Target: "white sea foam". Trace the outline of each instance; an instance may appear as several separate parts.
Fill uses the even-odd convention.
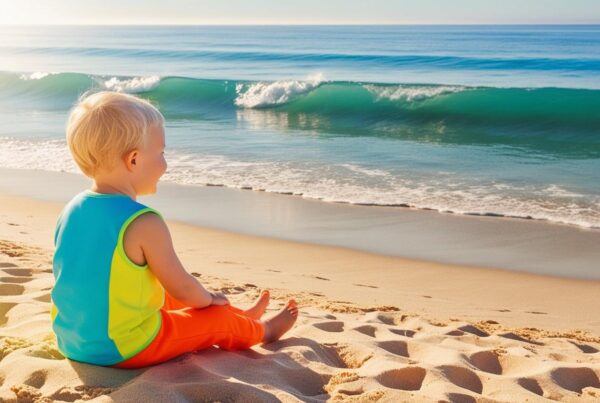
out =
[[[455,86],[408,86],[404,85],[392,86],[380,86],[368,84],[363,87],[374,94],[378,100],[385,99],[394,101],[399,100],[403,100],[409,102],[418,101],[435,97],[440,95],[459,92],[467,90],[465,87]]]
[[[554,197],[573,198],[578,198],[585,196],[582,194],[567,190],[565,188],[555,184],[551,184],[541,192]]]
[[[32,72],[34,73],[26,74],[22,74],[18,77],[22,80],[38,80],[46,77],[50,75],[58,74],[59,73],[51,72]]]
[[[114,91],[130,93],[137,93],[149,91],[157,87],[160,83],[160,77],[155,75],[151,76],[145,77],[137,77],[122,79],[115,77],[113,77],[108,80],[103,80],[101,83],[105,89]]]
[[[466,180],[451,173],[429,176],[408,172],[404,175],[394,174],[386,170],[353,163],[336,164],[321,162],[242,161],[219,155],[206,155],[192,154],[180,151],[170,151],[167,156],[169,168],[162,180],[181,184],[194,185],[216,184],[234,188],[250,188],[269,192],[297,194],[303,197],[331,202],[344,202],[358,204],[393,205],[406,205],[417,208],[427,208],[445,212],[449,211],[459,214],[496,214],[519,217],[528,217],[587,227],[600,227],[600,197],[580,194],[554,185],[538,187],[531,185],[519,187],[513,184],[474,182]],[[36,169],[77,173],[81,172],[71,159],[65,140],[20,140],[0,136],[0,166],[21,169]]]
[[[307,92],[319,86],[324,80],[324,76],[320,73],[309,77],[305,80],[283,80],[271,82],[259,82],[251,84],[246,84],[240,83],[236,85],[236,91],[238,95],[235,101],[236,105],[241,107],[250,108],[273,105],[283,104],[288,102],[296,96]]]
[[[391,174],[390,173],[384,170],[372,168],[368,168],[353,164],[341,164],[338,166],[344,167],[351,171],[369,176],[388,176]]]
[[[21,140],[4,137],[0,137],[0,166],[8,168],[21,169],[36,169],[49,171],[70,172],[75,173],[80,172],[70,156],[67,145],[65,140],[41,140],[37,141]]]
[[[334,164],[258,161],[238,161],[222,156],[209,155],[197,156],[172,153],[169,160],[169,170],[164,178],[169,181],[194,185],[216,184],[234,188],[248,188],[278,193],[288,193],[329,202],[344,202],[358,204],[391,205],[407,205],[417,208],[425,208],[460,214],[494,214],[518,217],[527,217],[587,227],[600,227],[600,200],[588,197],[574,199],[566,197],[564,192],[559,198],[548,194],[546,189],[531,186],[519,187],[504,183],[473,183],[457,178],[453,174],[441,175],[437,177],[419,177],[409,173],[404,178],[384,170],[353,164]],[[530,197],[538,191],[547,194],[544,198]]]

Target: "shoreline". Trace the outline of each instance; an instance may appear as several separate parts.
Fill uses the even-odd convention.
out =
[[[406,203],[390,204],[367,203],[331,200],[325,200],[321,198],[309,197],[303,195],[302,193],[270,191],[260,188],[254,188],[250,186],[233,187],[218,183],[208,183],[201,185],[176,185],[181,186],[216,187],[235,190],[241,190],[296,197],[300,198],[304,200],[343,205],[370,207],[374,207],[395,208],[406,211],[428,211],[435,212],[439,214],[446,214],[469,217],[467,216],[505,219],[530,220],[547,224],[563,226],[579,229],[594,231],[600,231],[600,226],[590,225],[590,226],[558,221],[553,221],[546,218],[537,218],[530,215],[525,216],[504,214],[492,212],[479,213],[475,212],[457,212],[450,210],[444,210],[426,207],[420,207]]]
[[[600,280],[600,271],[594,268],[594,262],[600,261],[600,231],[560,224],[506,217],[502,218],[448,214],[433,211],[393,208],[382,206],[363,206],[290,197],[286,195],[213,186],[197,186],[160,183],[156,195],[140,197],[139,201],[160,210],[166,219],[212,229],[289,241],[346,248],[380,255],[472,267],[482,267],[574,279]],[[73,195],[89,186],[89,180],[82,175],[44,171],[0,168],[0,194],[28,197],[65,204]]]

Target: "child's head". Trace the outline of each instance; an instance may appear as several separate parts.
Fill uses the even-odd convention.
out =
[[[164,147],[164,118],[157,108],[147,101],[128,94],[105,91],[82,97],[70,112],[66,132],[68,146],[75,161],[85,175],[96,180],[123,179],[128,181],[134,188],[137,194],[147,194],[156,192],[156,183],[167,168],[163,153]]]

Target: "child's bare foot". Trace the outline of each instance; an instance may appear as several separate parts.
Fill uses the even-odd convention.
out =
[[[254,305],[250,308],[244,311],[245,314],[253,319],[257,320],[261,318],[265,311],[269,303],[270,298],[270,294],[268,290],[264,290],[256,301]]]
[[[294,299],[290,299],[286,305],[276,314],[263,322],[265,326],[265,333],[263,339],[263,343],[269,343],[277,340],[291,328],[297,319],[298,313],[297,303]]]

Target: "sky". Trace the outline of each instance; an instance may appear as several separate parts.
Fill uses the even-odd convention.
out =
[[[301,0],[95,0],[0,0],[0,24],[34,25],[41,24],[276,24],[600,24],[600,0]]]

